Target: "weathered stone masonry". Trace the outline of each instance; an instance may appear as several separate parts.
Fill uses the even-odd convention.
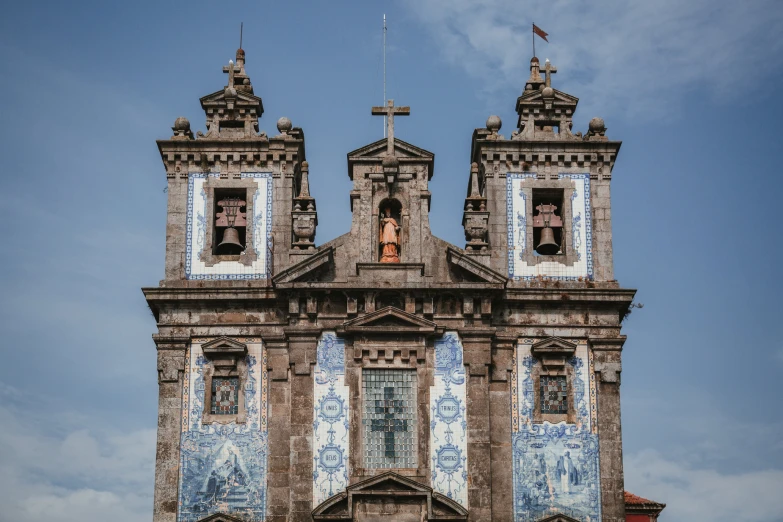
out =
[[[532,59],[530,78],[517,102],[518,124],[510,139],[500,135],[501,119],[493,115],[473,134],[464,211],[465,249],[446,243],[431,234],[429,181],[434,174],[434,154],[394,137],[374,142],[347,154],[352,216],[351,231],[323,245],[316,244],[317,196],[309,191],[309,176],[319,172],[306,161],[304,132],[282,117],[275,137],[257,130],[263,107],[246,71],[242,49],[227,67],[228,85],[200,99],[207,118],[207,132],[194,135],[186,118],[177,118],[171,139],[157,141],[168,179],[165,280],[143,291],[158,323],[159,410],[154,515],[155,522],[214,520],[599,520],[624,521],[622,446],[620,419],[621,324],[636,291],[621,288],[613,276],[610,181],[620,142],[608,140],[603,120],[594,117],[586,134],[570,132],[578,99],[551,87],[552,66]],[[229,227],[216,224],[232,199],[244,202],[238,233],[242,254],[226,253],[220,242]],[[397,225],[399,262],[381,262],[384,217]],[[226,418],[212,410],[215,400],[228,409],[240,403],[242,412]],[[550,231],[555,255],[535,252]],[[542,375],[561,388],[541,390]],[[382,399],[366,402],[373,385]],[[547,204],[557,207],[555,219],[544,213]],[[398,115],[412,111],[389,102]],[[416,462],[400,468],[394,462]],[[366,462],[387,462],[376,468]]]

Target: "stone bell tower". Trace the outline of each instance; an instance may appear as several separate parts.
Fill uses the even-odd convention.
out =
[[[263,520],[279,500],[269,496],[269,477],[276,477],[278,445],[269,445],[270,381],[269,365],[277,361],[273,346],[281,340],[280,321],[286,319],[286,305],[271,289],[273,274],[313,254],[317,219],[315,199],[310,196],[304,134],[285,117],[277,120],[278,135],[270,136],[258,129],[265,108],[245,68],[245,51],[241,48],[223,70],[227,77],[227,85],[199,100],[206,116],[206,132],[193,133],[187,118],[176,118],[171,138],[157,141],[168,181],[165,278],[158,287],[143,290],[159,325],[156,336],[160,392],[154,521],[195,521],[220,512],[244,520]],[[277,333],[266,335],[256,327],[264,323]],[[278,370],[287,375],[287,366]]]
[[[543,67],[535,56],[530,63],[530,75],[516,103],[517,125],[509,140],[500,134],[501,119],[490,115],[484,127],[473,133],[470,176],[463,220],[469,256],[506,276],[503,315],[494,317],[498,328],[496,339],[506,339],[514,345],[511,381],[511,460],[513,464],[513,520],[543,520],[547,515],[562,514],[565,520],[600,520],[618,522],[624,520],[622,447],[620,419],[620,387],[621,351],[626,337],[620,334],[620,323],[636,291],[621,289],[613,274],[610,191],[611,174],[622,142],[607,139],[605,123],[600,117],[590,120],[587,134],[572,131],[578,99],[552,87],[552,76],[558,70],[547,60]]]

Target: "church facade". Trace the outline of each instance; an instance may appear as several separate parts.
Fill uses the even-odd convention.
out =
[[[394,120],[411,112],[391,102],[371,110],[388,118],[388,137],[347,153],[352,221],[348,233],[318,246],[316,194],[311,194],[303,130],[281,117],[274,137],[258,131],[264,108],[246,70],[243,49],[224,69],[228,85],[202,98],[207,130],[194,135],[186,118],[177,118],[170,139],[157,141],[168,180],[165,277],[158,286],[142,289],[158,325],[159,414],[153,519],[157,522],[240,521],[415,521],[432,520],[511,521],[625,521],[620,413],[621,325],[636,291],[621,288],[613,275],[610,191],[612,171],[621,143],[607,139],[603,120],[593,117],[585,134],[571,131],[578,99],[552,87],[553,64],[530,60],[530,76],[517,102],[518,126],[508,138],[500,134],[501,122],[495,115],[473,133],[469,167],[465,170],[464,245],[452,245],[431,234],[429,220],[434,154],[394,137]]]

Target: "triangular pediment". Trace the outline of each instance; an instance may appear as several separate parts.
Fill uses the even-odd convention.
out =
[[[417,147],[398,138],[394,138],[394,154],[402,164],[410,163],[417,164],[425,164],[427,168],[428,179],[432,179],[434,163],[434,154],[424,149]],[[382,139],[348,153],[348,170],[352,180],[353,166],[357,163],[380,163],[382,159],[387,153],[387,139]]]
[[[393,503],[398,500],[402,504],[410,505],[411,502],[422,502],[422,515],[426,515],[425,520],[466,520],[469,512],[458,503],[444,495],[434,492],[430,487],[393,472],[389,471],[364,480],[351,485],[345,490],[324,501],[313,510],[312,514],[314,521],[337,520],[349,521],[354,519],[354,504],[363,501]]]
[[[207,95],[199,99],[203,109],[210,106],[223,106],[226,104],[225,97],[225,89],[220,90]],[[262,102],[261,98],[247,92],[236,90],[236,97],[234,102],[236,106],[261,106]]]
[[[578,104],[579,98],[553,88],[554,94],[554,99],[555,103],[574,105]],[[519,97],[518,102],[523,103],[538,102],[544,100],[540,90],[530,90],[525,92]]]
[[[394,307],[389,306],[382,309],[348,321],[343,324],[340,330],[346,332],[388,332],[392,331],[395,333],[434,333],[437,329],[436,323],[427,320]]]
[[[198,522],[245,522],[245,520],[231,515],[217,513],[208,516],[199,520]]]
[[[501,285],[505,285],[507,278],[499,273],[491,269],[485,265],[474,259],[469,255],[453,247],[448,247],[447,252],[448,262],[469,273],[480,281],[483,282]]]
[[[222,336],[209,341],[201,345],[203,351],[219,351],[223,352],[246,351],[247,347],[245,344],[231,338],[224,336]]]
[[[540,519],[536,522],[579,522],[578,520],[563,514],[557,514]]]
[[[280,285],[298,281],[311,280],[314,275],[323,267],[329,264],[333,261],[333,256],[334,248],[329,246],[308,257],[302,261],[280,272],[272,278],[273,284]]]
[[[207,357],[211,358],[216,357],[235,356],[242,356],[247,354],[247,345],[229,337],[222,336],[202,344],[201,349]]]
[[[348,487],[348,492],[353,493],[360,492],[383,491],[414,492],[428,493],[433,490],[425,485],[393,472],[386,472],[360,482],[358,482]]]
[[[531,347],[531,351],[535,356],[544,355],[556,355],[571,356],[575,352],[577,345],[574,343],[558,337],[550,337],[534,343]]]
[[[379,160],[386,155],[387,149],[387,139],[382,139],[348,153],[348,162],[365,159],[375,159]],[[414,158],[422,160],[430,160],[434,159],[434,154],[424,149],[417,147],[398,138],[394,138],[394,154],[401,160],[408,158]]]

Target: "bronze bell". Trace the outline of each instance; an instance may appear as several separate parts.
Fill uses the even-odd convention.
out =
[[[547,226],[541,230],[541,238],[539,243],[536,248],[537,253],[541,255],[554,255],[558,253],[561,247],[556,243],[553,230],[551,227]]]
[[[244,247],[240,241],[237,229],[233,227],[229,227],[224,230],[222,242],[217,246],[217,254],[240,254],[244,249]]]

